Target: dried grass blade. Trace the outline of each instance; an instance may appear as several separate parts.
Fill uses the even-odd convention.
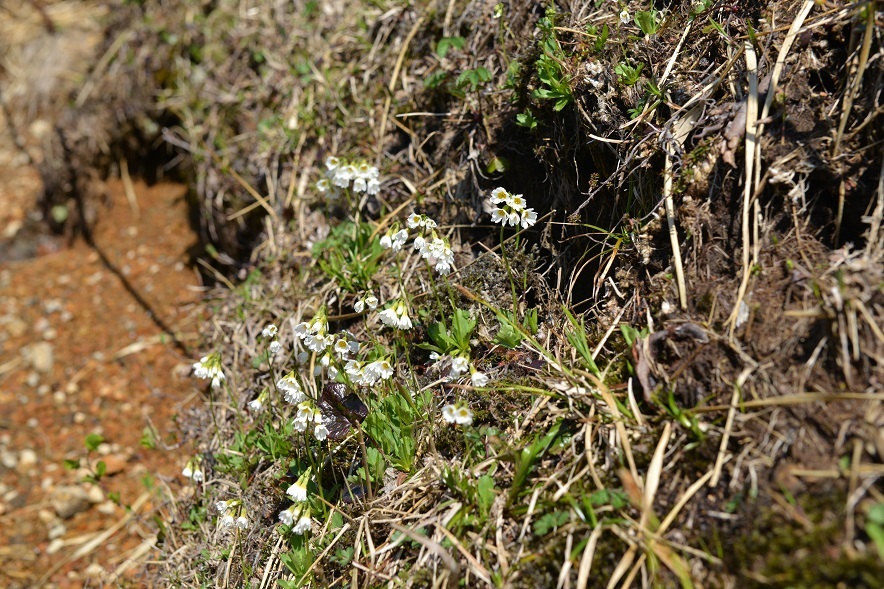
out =
[[[582,554],[578,570],[578,575],[576,585],[576,589],[586,589],[591,571],[592,563],[593,558],[598,541],[604,529],[601,525],[592,530],[592,532]]]
[[[745,296],[751,274],[750,269],[750,257],[751,237],[750,228],[751,206],[751,198],[754,193],[753,184],[757,137],[756,132],[756,126],[758,111],[758,83],[756,54],[751,42],[747,41],[745,45],[746,61],[749,80],[749,93],[747,99],[745,146],[745,163],[744,190],[742,212],[742,278],[738,293],[733,310],[728,320],[730,327],[730,334],[732,338],[736,327],[736,322],[741,303]]]

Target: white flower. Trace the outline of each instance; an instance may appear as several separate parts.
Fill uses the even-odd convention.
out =
[[[401,229],[392,236],[392,250],[395,252],[400,251],[404,244],[408,238],[408,233],[405,229]]]
[[[282,347],[281,343],[275,340],[270,343],[268,350],[271,356],[278,354]]]
[[[297,506],[293,505],[288,508],[280,512],[278,517],[281,523],[287,526],[291,527],[294,521],[296,507]]]
[[[376,375],[381,379],[386,379],[392,377],[394,370],[387,358],[370,363],[365,369],[366,372],[370,372]]]
[[[525,208],[527,203],[522,195],[512,195],[512,194],[507,197],[506,204],[516,211],[520,211]]]
[[[377,298],[373,295],[368,295],[364,300],[365,304],[372,310],[376,308],[379,302]]]
[[[190,479],[198,483],[204,480],[204,474],[201,467],[202,457],[200,456],[195,456],[189,460],[182,471],[183,476]]]
[[[317,181],[316,186],[317,191],[322,194],[326,194],[330,192],[332,188],[330,181],[326,178],[322,178]]]
[[[193,364],[192,368],[195,376],[200,379],[211,379],[211,387],[216,390],[226,378],[223,372],[221,365],[221,358],[219,352],[214,352],[200,359],[200,361]]]
[[[473,415],[469,408],[461,402],[454,404],[448,404],[442,408],[442,419],[448,423],[455,423],[461,425],[472,425]]]
[[[293,501],[300,502],[306,501],[307,497],[307,490],[306,485],[302,484],[299,479],[299,481],[290,486],[286,492],[290,497]]]
[[[438,225],[435,221],[427,217],[424,217],[423,224],[424,227],[429,230],[435,229]]]
[[[266,326],[262,331],[261,335],[265,338],[274,337],[278,333],[278,329],[276,325],[271,323]]]
[[[362,299],[358,300],[354,303],[353,308],[356,313],[361,313],[364,311],[365,307],[365,303]]]
[[[235,524],[235,517],[231,514],[224,514],[219,520],[219,526],[223,529],[232,528]]]
[[[216,502],[215,506],[217,511],[220,513],[226,513],[231,502],[229,501],[223,500]]]
[[[326,426],[322,424],[319,424],[314,427],[314,437],[319,441],[324,441],[328,436],[329,432]]]
[[[474,371],[471,376],[471,384],[476,387],[485,387],[488,383],[489,379],[487,375],[479,371]]]
[[[528,208],[523,210],[521,214],[521,228],[526,229],[532,226],[536,223],[538,217],[536,213],[533,208]]]
[[[461,405],[455,409],[455,413],[454,418],[456,423],[460,425],[471,425],[473,420],[473,416],[471,410],[465,405]]]
[[[375,195],[379,193],[380,188],[380,184],[379,179],[373,178],[368,180],[366,190],[367,195]]]
[[[267,401],[267,392],[266,390],[256,397],[256,398],[249,401],[249,409],[257,413],[261,413],[264,409],[264,405]]]
[[[392,248],[392,234],[388,231],[385,235],[381,237],[380,242],[380,246],[384,249],[388,249]]]
[[[333,349],[338,356],[343,358],[345,356],[350,353],[350,346],[346,339],[338,338],[335,342]]]
[[[399,319],[398,316],[393,308],[389,308],[381,311],[378,315],[379,319],[387,326],[396,327]]]
[[[309,531],[310,531],[312,525],[309,508],[302,511],[299,518],[297,522],[292,529],[292,532],[298,535],[302,535]]]
[[[407,309],[404,302],[400,300],[386,309],[380,312],[378,316],[383,323],[388,326],[406,330],[412,328],[412,323],[407,313]]]
[[[336,170],[341,164],[341,162],[339,158],[332,156],[328,156],[325,163],[327,170],[332,171]]]
[[[306,397],[299,383],[295,378],[293,370],[292,372],[285,376],[276,383],[277,388],[282,391],[284,399],[288,402],[294,404],[300,404]]]
[[[304,345],[310,350],[314,352],[322,352],[330,343],[331,338],[321,334],[309,334],[303,338]]]
[[[630,23],[630,15],[628,11],[629,10],[624,9],[620,12],[619,16],[621,23],[626,24]]]
[[[358,177],[354,179],[352,188],[354,192],[358,193],[365,192],[367,188],[367,183],[365,178]]]
[[[508,214],[505,210],[500,208],[497,208],[492,211],[491,218],[492,222],[495,223],[505,224],[508,219]]]
[[[464,357],[459,356],[452,359],[451,366],[451,375],[454,379],[469,369],[469,363],[468,359]]]
[[[442,409],[442,414],[443,420],[449,423],[455,423],[456,417],[456,407],[452,404],[447,404]]]
[[[508,194],[506,190],[502,186],[494,189],[491,193],[490,201],[494,204],[498,204],[506,202]]]
[[[420,226],[424,224],[422,217],[418,214],[412,213],[406,220],[407,227],[411,229],[415,229]]]
[[[236,518],[235,526],[240,529],[247,529],[249,526],[249,522],[248,518],[243,515]]]
[[[414,240],[413,245],[415,250],[420,250],[425,247],[426,244],[426,240],[421,236],[417,236]]]
[[[521,223],[520,215],[516,212],[512,212],[508,214],[508,225],[513,226],[517,226]]]

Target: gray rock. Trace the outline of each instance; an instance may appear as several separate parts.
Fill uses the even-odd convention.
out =
[[[34,343],[24,348],[23,352],[26,360],[35,371],[42,373],[48,373],[52,370],[54,359],[53,347],[49,342],[40,342]]]
[[[81,486],[71,485],[57,487],[52,493],[50,497],[50,502],[53,508],[60,518],[67,519],[80,512],[87,510],[91,505],[87,493]]]

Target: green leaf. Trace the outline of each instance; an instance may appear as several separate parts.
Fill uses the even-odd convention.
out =
[[[425,78],[423,83],[425,88],[435,89],[448,77],[448,73],[444,71],[437,71]]]
[[[100,444],[102,444],[105,440],[101,434],[93,433],[86,436],[85,441],[85,446],[90,453],[96,450]]]
[[[530,111],[525,111],[527,112],[516,114],[516,124],[529,129],[532,130],[537,127],[538,122],[537,120]]]
[[[505,172],[508,166],[505,160],[498,157],[494,157],[488,164],[486,168],[488,173]]]
[[[155,437],[153,431],[150,427],[146,427],[143,429],[143,433],[138,443],[143,447],[147,449],[155,449],[157,445]]]
[[[437,44],[436,49],[436,53],[440,58],[444,58],[447,54],[450,48],[460,49],[464,48],[465,40],[463,37],[456,36],[458,37],[443,37]]]
[[[569,521],[570,515],[568,511],[557,511],[548,513],[536,520],[533,526],[533,531],[535,536],[543,536]]]
[[[884,526],[884,503],[879,503],[868,510],[867,517],[868,521]]]
[[[479,509],[483,516],[487,516],[494,501],[496,496],[495,489],[495,484],[493,478],[489,475],[484,475],[477,480],[477,496]]]
[[[472,333],[476,326],[476,320],[472,319],[468,311],[460,309],[455,309],[452,321],[452,335],[458,349],[462,351],[469,351],[470,347],[469,340]]]
[[[70,470],[74,470],[80,467],[80,459],[65,459],[63,462],[65,469]]]
[[[107,467],[105,462],[103,461],[99,461],[96,465],[96,474],[98,478],[103,477],[107,470]]]
[[[517,348],[521,343],[522,339],[522,334],[517,330],[509,319],[500,315],[498,319],[500,323],[500,328],[493,342],[508,348],[513,349]]]
[[[650,36],[655,34],[659,29],[658,13],[654,10],[650,11],[638,11],[635,15],[634,20],[645,35]]]

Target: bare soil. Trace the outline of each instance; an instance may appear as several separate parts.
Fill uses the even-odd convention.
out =
[[[188,251],[197,242],[188,220],[184,186],[133,184],[139,214],[129,204],[122,181],[109,183],[110,201],[93,233],[95,248],[79,240],[68,248],[60,239],[37,235],[23,240],[43,244],[30,248],[21,238],[5,252],[20,258],[22,252],[50,252],[30,259],[0,262],[0,455],[0,586],[11,588],[38,586],[73,587],[122,584],[127,574],[137,574],[146,552],[156,541],[156,527],[148,523],[159,490],[181,470],[173,416],[193,399],[186,344],[198,318],[201,288]],[[106,463],[107,472],[98,489],[80,482],[87,470],[64,468],[65,459]],[[57,506],[69,485],[84,490],[88,499],[68,520],[60,517]],[[87,458],[83,438],[95,432],[106,441]],[[178,345],[160,324],[180,338]],[[109,494],[118,494],[119,506],[109,499]],[[132,516],[121,506],[134,506]]]

